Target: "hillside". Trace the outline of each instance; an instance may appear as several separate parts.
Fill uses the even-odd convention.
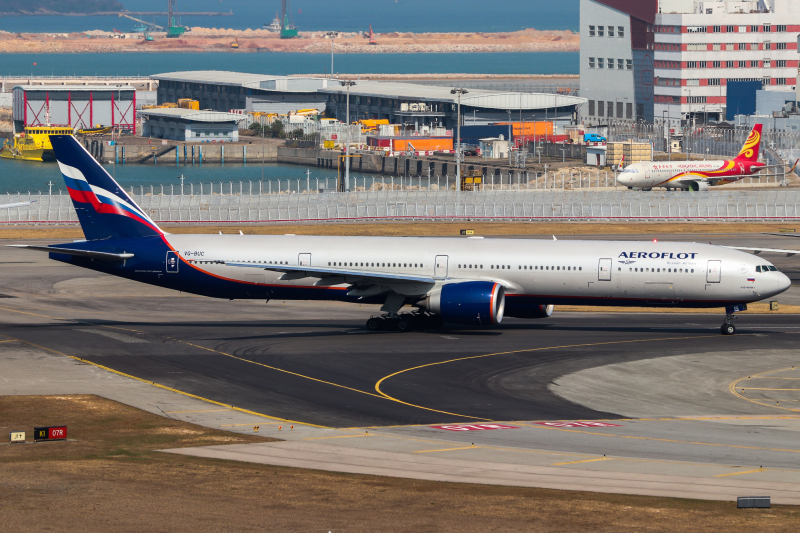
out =
[[[17,0],[0,0],[0,13],[7,14],[64,14],[69,13],[88,14],[100,12],[116,11],[120,11],[124,9],[123,5],[117,0],[28,0],[24,2]]]

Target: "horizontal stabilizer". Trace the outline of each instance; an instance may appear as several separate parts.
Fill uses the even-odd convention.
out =
[[[0,204],[0,209],[7,209],[20,207],[24,207],[30,205],[36,201],[37,200],[21,202],[16,203],[1,205]]]
[[[122,261],[134,257],[134,253],[114,253],[75,249],[49,246],[21,245],[6,245],[10,247],[22,248],[53,253],[94,258],[115,261]]]

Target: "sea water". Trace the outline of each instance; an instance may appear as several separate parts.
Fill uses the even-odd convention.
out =
[[[401,32],[508,32],[531,28],[543,30],[577,30],[579,25],[579,0],[562,0],[558,2],[543,0],[509,0],[494,2],[479,0],[349,0],[340,3],[327,0],[289,0],[289,17],[300,31],[368,32],[370,23],[376,33]],[[177,6],[179,11],[232,12],[232,16],[218,17],[182,16],[180,23],[189,27],[194,26],[237,29],[256,29],[271,22],[281,4],[276,0],[181,0]],[[130,31],[138,23],[115,16],[19,16],[0,18],[0,30],[12,32],[79,32],[99,29],[109,31],[115,28],[123,32]],[[121,0],[128,11],[164,12],[166,5],[165,0]],[[143,16],[145,20],[166,26],[166,17]]]
[[[131,52],[127,53],[43,53],[3,54],[0,64],[0,76],[147,76],[159,73],[196,70],[218,70],[275,75],[322,74],[330,70],[330,54],[290,53],[238,53],[216,52],[179,53],[153,52]],[[579,74],[579,52],[506,52],[500,53],[426,53],[334,54],[334,72],[352,74],[383,73],[398,74],[459,73],[478,74]]]

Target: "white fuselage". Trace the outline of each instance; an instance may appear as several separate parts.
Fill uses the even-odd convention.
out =
[[[725,183],[737,181],[751,174],[745,166],[734,161],[722,160],[709,160],[707,161],[693,161],[649,162],[635,163],[628,166],[617,177],[617,184],[633,188],[649,188],[656,187],[679,188],[689,188],[688,182],[704,181],[713,186],[718,181]]]
[[[344,295],[351,283],[347,279],[321,284],[317,277],[280,281],[282,274],[267,269],[281,264],[426,276],[433,278],[435,285],[471,280],[483,280],[501,283],[505,287],[507,302],[518,298],[549,304],[580,303],[594,305],[672,305],[680,307],[719,307],[734,303],[746,303],[768,298],[790,287],[789,278],[777,271],[756,273],[756,267],[769,263],[753,255],[728,248],[696,243],[459,238],[276,236],[202,235],[169,235],[165,238],[182,259],[180,272],[190,268],[195,274],[207,273],[210,280],[226,280],[276,288],[281,299],[292,299],[293,289],[340,289]],[[391,289],[407,297],[422,296],[434,287],[425,283],[405,283]],[[138,275],[136,279],[162,285],[178,273],[166,274],[162,271],[150,281]],[[254,264],[252,269],[217,263],[222,261]],[[180,289],[209,295],[203,286],[184,287]],[[309,299],[308,290],[297,292],[297,299]]]

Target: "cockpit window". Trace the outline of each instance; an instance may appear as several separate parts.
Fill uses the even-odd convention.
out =
[[[775,267],[771,265],[770,264],[767,268],[770,270],[768,271],[777,271],[779,270]]]
[[[755,267],[757,268],[755,269],[757,273],[761,273],[762,272],[762,268],[760,265]]]

